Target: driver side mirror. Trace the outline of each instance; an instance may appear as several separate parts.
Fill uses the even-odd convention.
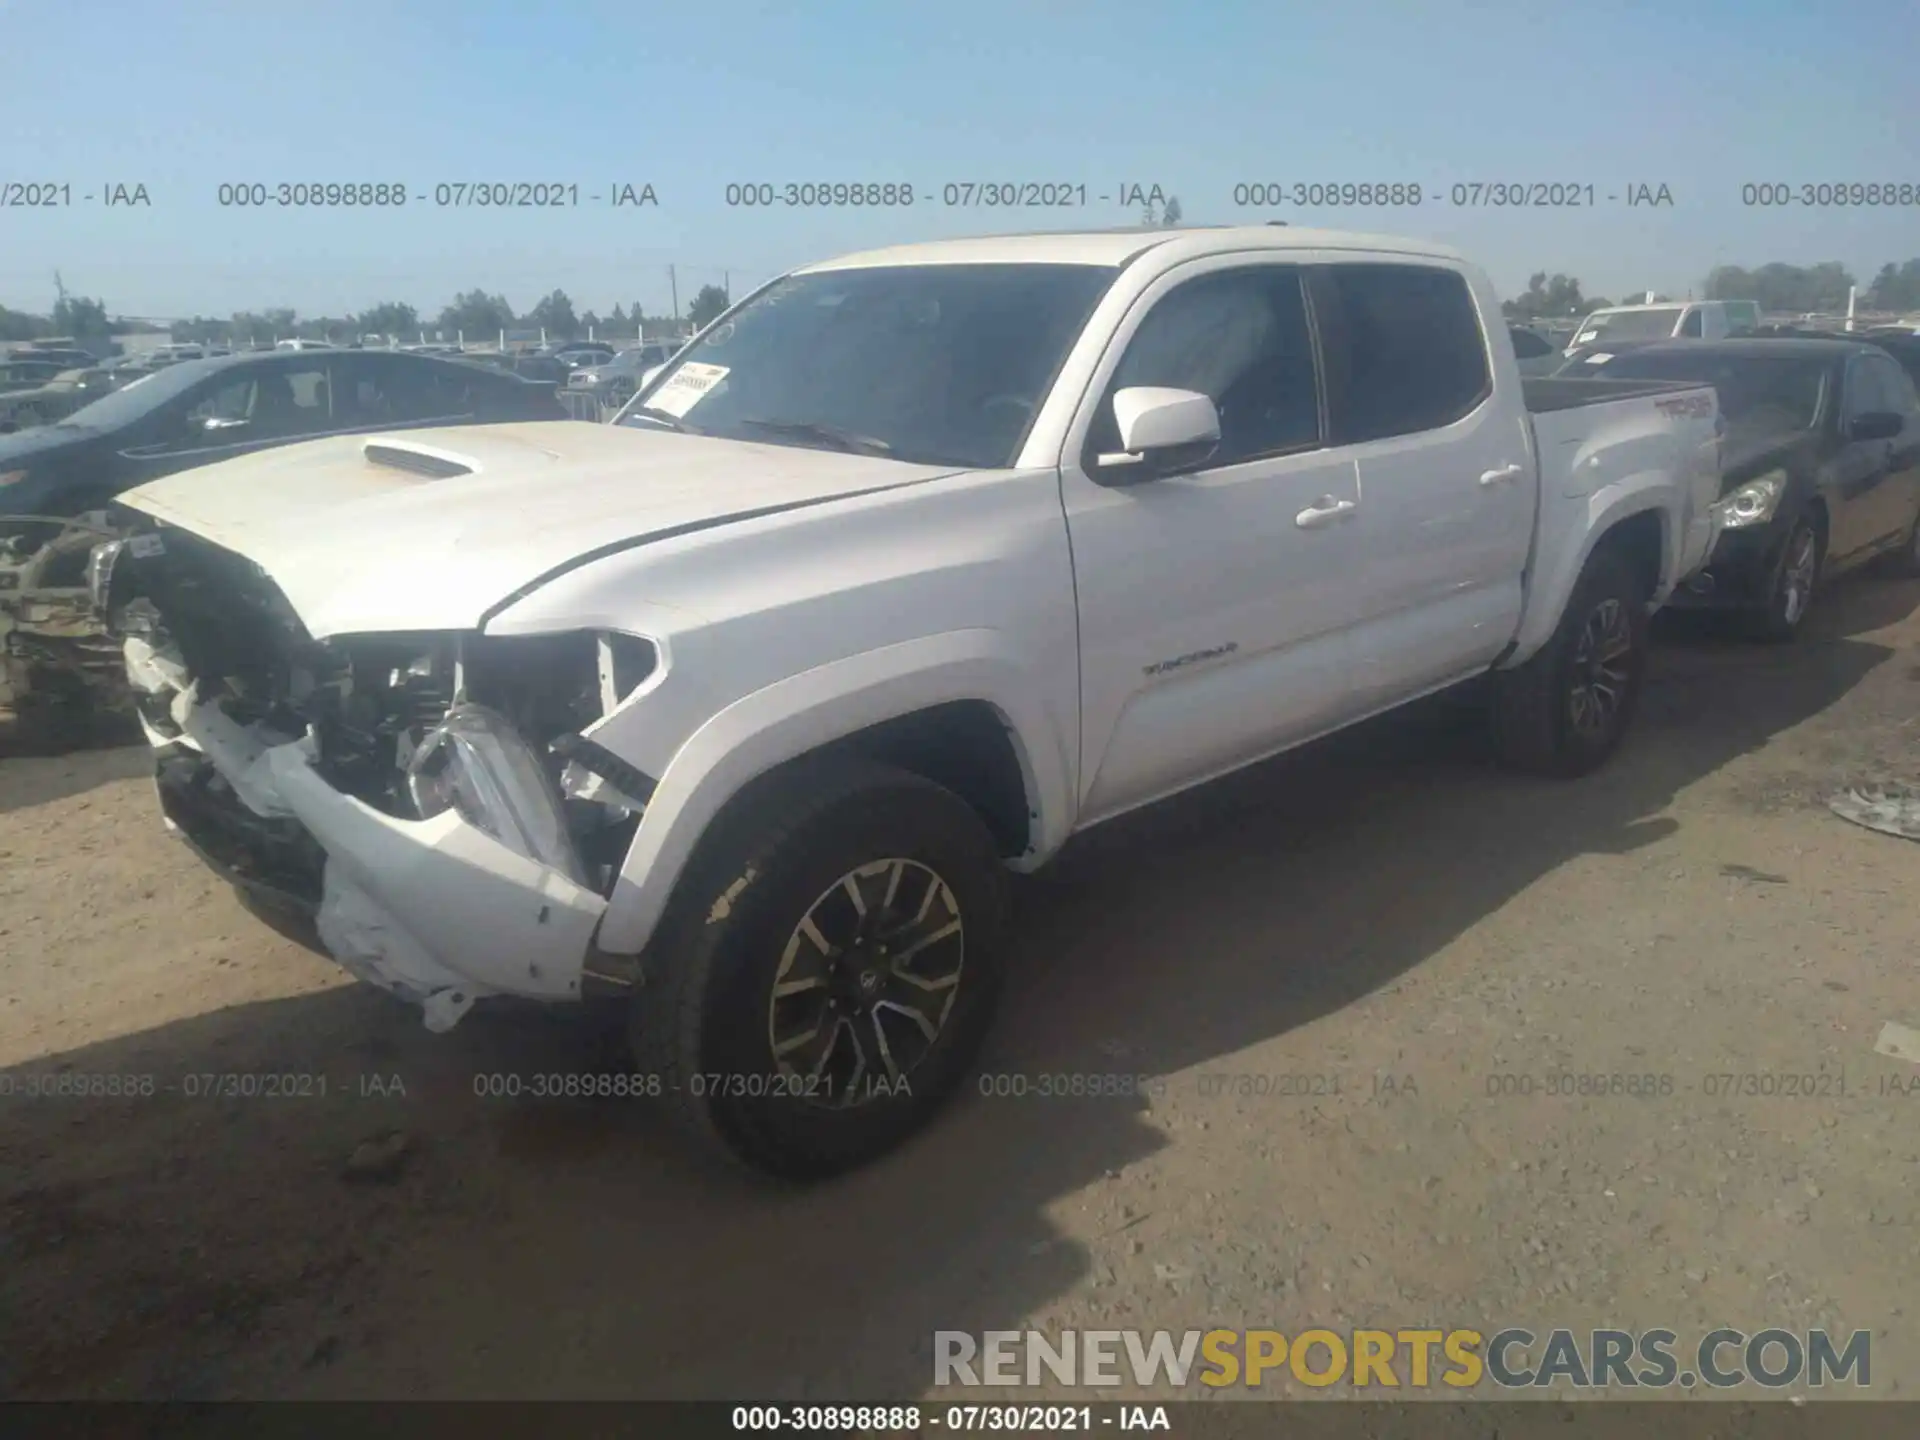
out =
[[[1217,448],[1221,435],[1218,411],[1212,399],[1200,392],[1164,387],[1130,387],[1117,391],[1111,401],[1122,450],[1094,457],[1100,480],[1123,484],[1163,476],[1204,461]]]
[[[1906,429],[1903,416],[1893,412],[1873,411],[1860,413],[1851,420],[1848,430],[1849,439],[1856,441],[1874,441],[1896,438]]]

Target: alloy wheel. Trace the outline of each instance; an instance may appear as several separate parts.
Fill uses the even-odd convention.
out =
[[[1779,588],[1779,601],[1782,619],[1788,627],[1796,626],[1804,616],[1811,601],[1818,565],[1817,537],[1811,528],[1803,524],[1794,531],[1784,558]]]
[[[1625,604],[1617,598],[1608,598],[1595,607],[1584,623],[1572,660],[1572,677],[1568,695],[1569,719],[1574,731],[1590,739],[1601,739],[1610,733],[1620,713],[1631,679],[1633,632]]]
[[[940,875],[919,861],[895,857],[864,864],[846,873],[814,901],[786,941],[771,991],[767,1036],[781,1076],[796,1082],[795,1091],[823,1104],[844,1108],[894,1092],[936,1045],[952,1012],[965,965],[965,928],[954,891]]]

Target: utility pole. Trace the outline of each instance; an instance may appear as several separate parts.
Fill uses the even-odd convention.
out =
[[[680,314],[677,291],[677,278],[674,265],[669,265],[670,290],[672,295],[673,313],[677,330],[680,320]]]

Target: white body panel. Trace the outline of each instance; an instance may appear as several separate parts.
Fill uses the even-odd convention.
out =
[[[1530,416],[1491,285],[1452,251],[1407,240],[1264,228],[975,239],[849,257],[838,266],[1075,260],[1117,270],[1039,406],[1011,469],[957,472],[843,453],[563,422],[314,442],[180,475],[125,496],[127,504],[249,557],[277,583],[314,636],[443,629],[502,635],[609,629],[649,637],[660,655],[654,674],[592,727],[592,738],[658,781],[610,894],[592,895],[449,818],[408,825],[326,790],[294,743],[224,760],[308,824],[341,880],[334,930],[375,951],[382,924],[408,937],[383,960],[386,982],[563,997],[576,992],[589,947],[633,955],[648,942],[697,839],[740,786],[781,763],[874,723],[948,701],[984,702],[1007,728],[1023,774],[1032,826],[1018,869],[1041,864],[1076,830],[1492,666],[1522,661],[1550,636],[1592,545],[1618,519],[1653,510],[1666,540],[1659,596],[1706,555],[1717,475],[1711,391],[1626,399]],[[1099,483],[1081,464],[1093,412],[1134,328],[1170,286],[1212,268],[1359,262],[1427,263],[1465,275],[1489,345],[1492,390],[1467,416],[1437,431],[1277,456],[1125,486]],[[434,479],[367,461],[366,444],[415,450],[472,472]]]

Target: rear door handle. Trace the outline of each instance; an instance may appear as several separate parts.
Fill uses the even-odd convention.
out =
[[[1485,472],[1479,477],[1479,485],[1490,488],[1496,485],[1519,478],[1523,473],[1523,466],[1516,464],[1510,464],[1505,466]]]
[[[1357,509],[1356,502],[1345,500],[1337,500],[1331,495],[1319,497],[1314,505],[1300,511],[1296,517],[1296,525],[1303,529],[1320,528],[1343,518]]]

